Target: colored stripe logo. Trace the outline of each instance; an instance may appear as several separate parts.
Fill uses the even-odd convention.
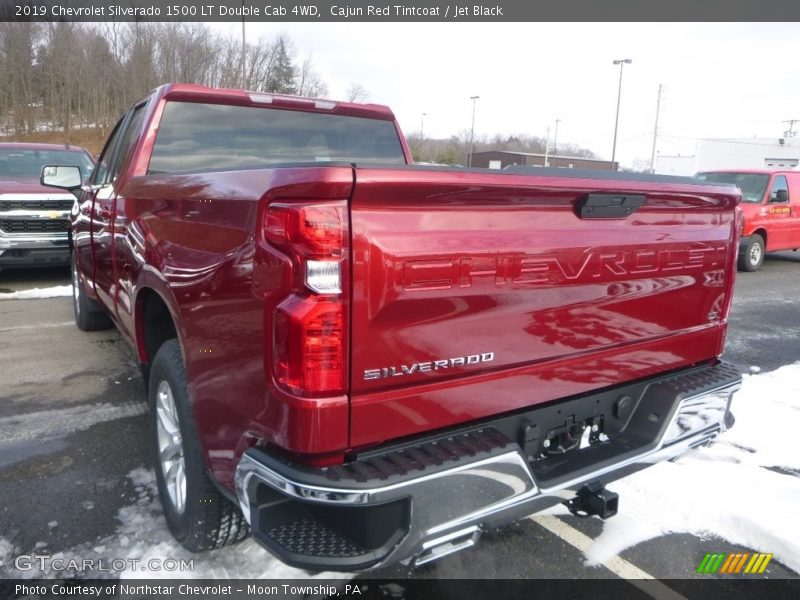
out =
[[[720,553],[707,553],[696,570],[698,574],[761,574],[765,572],[767,566],[773,557],[773,553],[736,553],[732,554]]]

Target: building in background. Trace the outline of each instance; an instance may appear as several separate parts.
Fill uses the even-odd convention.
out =
[[[656,160],[655,172],[659,174],[676,175],[692,175],[697,172],[704,171],[730,169],[793,169],[800,165],[800,141],[796,138],[733,138],[729,139],[698,139],[695,155],[689,156],[681,156],[659,155]]]
[[[545,154],[499,150],[495,151],[474,152],[472,162],[472,167],[500,169],[515,165],[522,166],[545,166]],[[557,155],[547,155],[548,166],[553,167],[583,169],[590,169],[611,170],[612,163],[610,161],[580,157]],[[618,162],[615,162],[615,167],[618,167]]]

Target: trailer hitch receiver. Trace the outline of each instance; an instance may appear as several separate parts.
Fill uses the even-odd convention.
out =
[[[617,514],[618,506],[618,494],[605,489],[602,483],[598,482],[593,482],[586,485],[578,491],[576,497],[564,503],[572,514],[581,517],[587,517],[595,515],[603,519],[609,518]]]

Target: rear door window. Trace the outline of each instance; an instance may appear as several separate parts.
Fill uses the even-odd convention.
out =
[[[142,104],[135,108],[121,139],[118,153],[110,173],[109,182],[115,182],[121,171],[125,166],[129,159],[139,134],[144,118],[146,104]]]
[[[122,126],[126,116],[123,116],[116,125],[112,134],[103,149],[94,172],[94,177],[92,181],[94,184],[103,185],[108,181],[109,168],[114,151],[122,134],[123,130]]]
[[[770,195],[770,203],[779,202],[788,202],[788,185],[786,177],[781,175],[775,177],[773,183]],[[783,192],[782,197],[778,192]]]
[[[170,102],[165,106],[149,166],[149,173],[166,173],[209,170],[238,170],[283,164],[317,162],[346,162],[380,164],[406,164],[398,133],[393,122],[366,118],[281,109],[178,102]]]

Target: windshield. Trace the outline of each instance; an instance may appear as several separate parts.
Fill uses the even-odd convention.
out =
[[[43,165],[78,166],[81,171],[81,175],[84,180],[88,178],[93,169],[93,162],[87,153],[82,151],[25,149],[13,148],[0,148],[0,177],[27,178],[39,179]]]
[[[740,189],[742,193],[742,202],[759,203],[763,200],[765,190],[769,180],[769,174],[738,173],[732,172],[705,172],[707,173],[697,173],[696,178],[700,180],[715,183],[729,183],[737,185]]]

